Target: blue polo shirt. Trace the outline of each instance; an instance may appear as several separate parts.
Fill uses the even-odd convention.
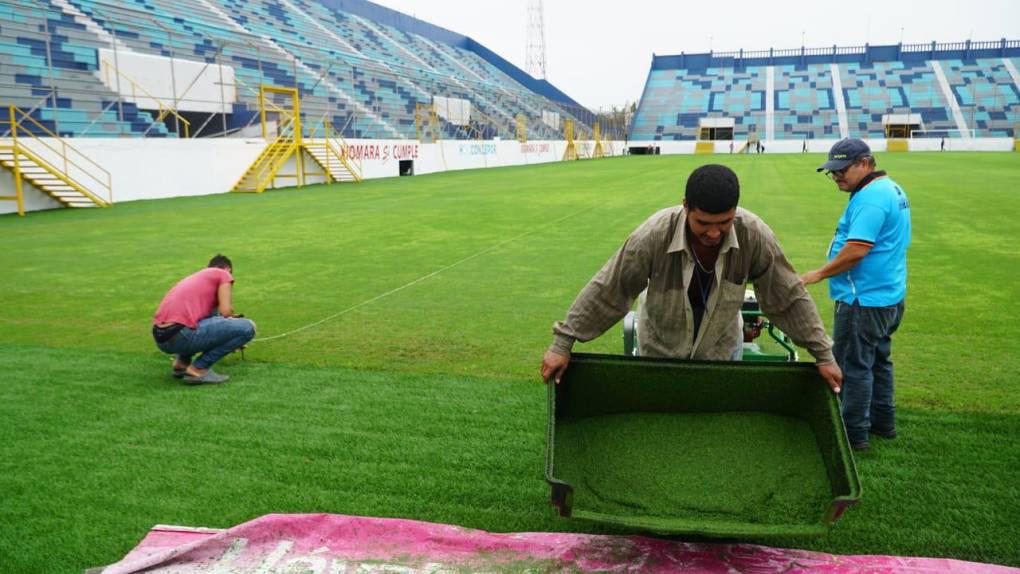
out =
[[[907,278],[906,255],[911,239],[911,223],[909,202],[903,189],[880,171],[877,176],[851,195],[847,207],[839,222],[827,258],[832,261],[845,244],[854,243],[872,246],[870,251],[853,269],[829,278],[830,298],[849,304],[857,300],[861,306],[878,307],[895,305],[905,299]]]

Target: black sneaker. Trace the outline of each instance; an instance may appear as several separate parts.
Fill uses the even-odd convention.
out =
[[[869,442],[865,441],[861,442],[851,444],[852,451],[859,452],[868,450],[870,446]]]
[[[897,437],[897,433],[895,429],[884,430],[880,429],[874,429],[874,428],[870,430],[871,434],[887,439],[894,439]]]

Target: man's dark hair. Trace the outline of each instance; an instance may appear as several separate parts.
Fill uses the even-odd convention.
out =
[[[688,210],[698,209],[711,214],[723,213],[735,208],[739,199],[739,182],[735,173],[726,166],[715,164],[710,164],[699,167],[692,172],[686,183],[685,198]]]
[[[223,269],[232,268],[232,264],[231,260],[227,257],[221,254],[217,254],[209,261],[208,268],[219,268]]]

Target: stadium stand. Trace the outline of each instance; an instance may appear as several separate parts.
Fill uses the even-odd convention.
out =
[[[55,133],[76,137],[127,136],[165,137],[222,135],[242,131],[258,119],[258,86],[296,87],[301,97],[301,115],[306,125],[328,122],[347,138],[409,139],[417,137],[416,110],[441,98],[469,101],[471,109],[468,119],[440,122],[443,138],[513,137],[519,113],[527,117],[529,136],[535,139],[561,139],[561,124],[542,120],[551,117],[575,120],[575,129],[590,132],[593,115],[547,82],[533,79],[472,40],[363,0],[256,0],[0,0],[0,103],[17,105]],[[210,98],[190,94],[187,78],[158,87],[130,75],[122,61],[131,54],[191,63],[214,75],[229,67],[226,83],[234,97]],[[202,106],[219,105],[224,113],[197,112]]]
[[[49,5],[25,4],[0,4],[0,103],[18,106],[26,110],[33,109],[32,116],[48,129],[56,132],[58,124],[60,135],[85,134],[93,136],[128,134],[165,137],[168,133],[164,125],[154,123],[150,115],[139,110],[134,104],[121,102],[119,96],[99,81],[93,73],[98,67],[96,50],[83,44],[81,38],[87,31],[69,15],[50,11]]]
[[[841,137],[887,138],[891,127],[903,122],[909,126],[903,137],[913,132],[940,137],[1012,137],[1020,116],[1020,77],[1017,73],[1020,41],[851,47],[655,56],[631,130],[630,140],[697,140],[707,118],[732,118],[734,140],[784,140],[837,139]]]

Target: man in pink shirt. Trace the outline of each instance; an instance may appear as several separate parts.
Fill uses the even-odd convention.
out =
[[[255,336],[255,323],[234,314],[231,297],[233,280],[231,261],[225,256],[218,254],[210,260],[208,267],[181,280],[166,294],[158,308],[153,321],[153,336],[158,348],[165,353],[176,355],[172,374],[190,384],[212,384],[226,382],[230,377],[213,372],[211,367],[218,360],[249,342]],[[192,355],[203,354],[192,363]]]

